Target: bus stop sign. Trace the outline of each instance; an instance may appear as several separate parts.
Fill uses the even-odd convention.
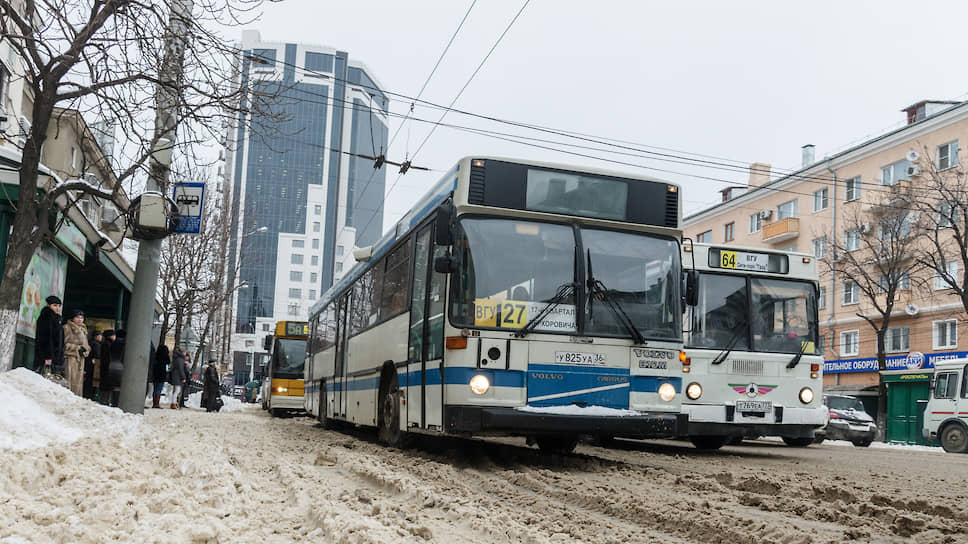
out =
[[[197,234],[200,232],[205,184],[201,183],[175,183],[173,197],[178,210],[178,219],[173,233],[179,233]]]

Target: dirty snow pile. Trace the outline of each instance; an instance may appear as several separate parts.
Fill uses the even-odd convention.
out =
[[[123,413],[120,409],[107,407],[77,396],[67,389],[25,368],[19,368],[0,375],[0,450],[23,450],[44,447],[53,444],[67,444],[84,437],[111,435],[129,436],[135,433],[141,424],[142,417]]]

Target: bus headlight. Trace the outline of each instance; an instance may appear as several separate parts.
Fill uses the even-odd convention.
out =
[[[469,382],[469,386],[472,392],[477,395],[484,395],[489,389],[490,385],[489,381],[486,376],[478,374],[473,377]]]
[[[667,382],[662,384],[658,389],[658,394],[661,400],[668,402],[675,398],[676,394],[675,388],[672,384]]]
[[[686,396],[691,400],[695,400],[701,397],[702,393],[702,388],[700,384],[696,382],[692,382],[687,386],[686,391]]]
[[[812,389],[808,387],[805,387],[800,390],[799,394],[799,398],[802,403],[807,404],[813,401],[814,397],[814,393]]]
[[[286,387],[278,386],[280,387],[276,387],[275,390],[276,392],[281,393],[287,392],[288,389]]]

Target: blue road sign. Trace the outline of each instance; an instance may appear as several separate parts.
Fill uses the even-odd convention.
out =
[[[175,183],[173,199],[178,209],[178,219],[177,224],[173,232],[180,233],[198,234],[200,231],[205,187],[205,183]]]

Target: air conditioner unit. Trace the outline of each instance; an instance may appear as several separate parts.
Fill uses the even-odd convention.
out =
[[[23,116],[19,116],[18,121],[19,128],[19,132],[17,138],[18,145],[22,147],[25,143],[30,134],[31,130],[31,122],[27,117]]]
[[[913,150],[908,151],[906,155],[906,159],[911,162],[915,162],[919,160],[920,156],[920,155],[917,151],[912,149]]]
[[[77,205],[80,210],[87,219],[93,223],[94,223],[93,219],[95,218],[96,208],[96,204],[92,201],[88,199],[82,199],[77,201]]]
[[[772,217],[773,212],[774,211],[770,209],[766,209],[761,211],[760,210],[759,215],[760,219],[768,219]]]
[[[916,165],[912,165],[907,167],[907,176],[910,177],[914,177],[919,176],[921,172],[920,167]]]
[[[107,231],[120,232],[123,227],[122,222],[120,219],[120,214],[114,205],[106,204],[102,209],[101,219],[100,224],[102,229]]]

